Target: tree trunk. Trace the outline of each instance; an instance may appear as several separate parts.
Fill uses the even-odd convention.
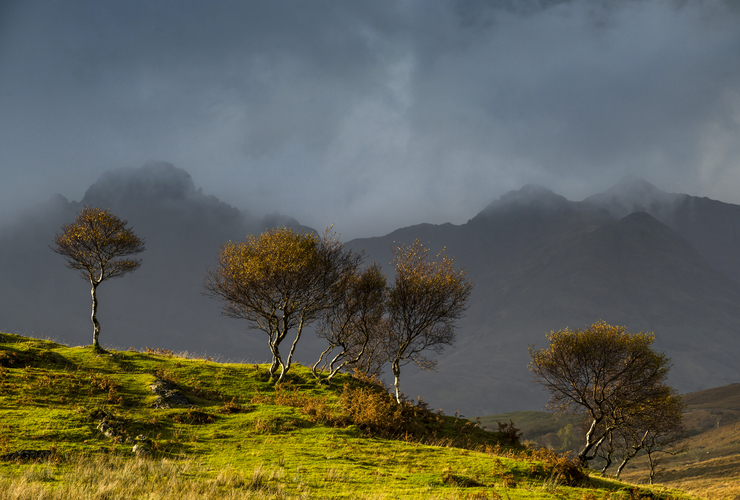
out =
[[[601,471],[602,475],[605,475],[608,468],[611,466],[612,462],[612,457],[611,459],[612,452],[610,451],[605,458],[605,464]]]
[[[630,456],[626,456],[623,460],[618,467],[615,477],[619,480],[622,471],[631,457]]]
[[[649,484],[653,486],[657,472],[657,468],[660,462],[661,462],[661,458],[657,458],[649,446],[646,450],[648,459],[649,471]]]
[[[588,462],[594,459],[599,448],[606,437],[613,429],[609,428],[601,435],[599,439],[594,442],[594,438],[596,427],[601,419],[593,419],[589,429],[586,434],[586,442],[582,450],[577,456],[577,460],[582,467],[588,467]],[[589,456],[588,453],[593,450],[593,454]]]
[[[614,452],[613,435],[610,432],[608,442],[609,447],[605,457],[604,458],[606,463],[601,472],[605,476],[607,469],[612,465],[612,456]]]
[[[395,359],[392,364],[392,370],[394,377],[394,384],[397,403],[399,404],[401,403],[400,380],[400,367],[399,360]]]
[[[292,344],[287,358],[285,363],[281,363],[281,372],[279,377],[277,383],[281,382],[284,376],[288,371],[292,363],[292,360],[296,346],[301,336],[302,330],[305,320],[301,319],[297,327],[297,331],[296,336]]]
[[[335,369],[331,368],[338,358],[346,352],[344,350],[338,355],[334,358],[329,366],[330,370],[330,375],[326,378],[329,383],[333,377],[345,366],[351,363],[353,364],[359,362],[363,356],[366,348],[369,341],[369,337],[365,337],[365,340],[361,349],[357,356],[351,360],[345,360]]]
[[[274,378],[275,373],[278,367],[282,365],[282,362],[279,350],[278,344],[274,342],[270,342],[270,349],[273,355],[272,363],[269,369],[269,379],[271,382]]]
[[[345,354],[345,352],[343,349],[342,352],[336,355],[329,364],[328,368],[330,372],[326,379],[327,382],[330,383],[333,377],[346,365],[351,361],[346,359],[335,368],[334,369],[334,365],[339,358]]]
[[[324,357],[329,355],[329,353],[336,347],[333,345],[329,345],[329,347],[322,352],[318,360],[311,368],[313,374],[315,378],[320,379],[319,371],[324,372],[323,367],[320,367],[322,362],[326,363],[324,361]]]
[[[93,324],[94,328],[93,337],[93,346],[96,350],[100,350],[99,337],[100,329],[100,325],[97,319],[97,315],[98,301],[96,291],[98,285],[95,281],[91,281],[92,289],[91,287],[92,307],[91,320]]]

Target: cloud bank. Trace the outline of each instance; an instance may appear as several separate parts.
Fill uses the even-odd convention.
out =
[[[235,206],[258,214],[277,210],[316,228],[332,224],[347,238],[384,234],[400,226],[421,222],[464,222],[504,192],[532,183],[544,185],[574,200],[604,189],[628,174],[641,176],[663,189],[740,203],[740,8],[722,0],[547,1],[231,2],[159,1],[7,2],[0,8],[0,211],[7,215],[58,192],[77,201],[104,171],[119,167],[139,167],[150,160],[166,160],[190,172],[196,185]]]

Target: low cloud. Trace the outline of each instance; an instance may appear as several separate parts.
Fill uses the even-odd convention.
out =
[[[731,2],[649,0],[630,2],[563,1],[479,2],[332,2],[326,3],[264,2],[204,4],[197,2],[10,2],[0,12],[0,212],[9,214],[58,192],[76,201],[103,172],[120,166],[139,167],[150,160],[166,160],[190,172],[196,185],[235,206],[259,215],[277,210],[316,228],[332,224],[347,238],[382,234],[404,225],[422,222],[464,222],[504,192],[535,182],[575,200],[603,189],[630,173],[642,176],[662,189],[740,202],[740,52],[739,11]]]

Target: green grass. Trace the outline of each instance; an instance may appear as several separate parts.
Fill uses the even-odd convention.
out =
[[[391,398],[374,387],[343,374],[330,386],[317,383],[308,368],[294,364],[286,385],[278,389],[267,379],[266,366],[226,363],[180,357],[166,351],[147,352],[115,351],[97,355],[90,347],[68,347],[53,342],[0,333],[0,456],[0,498],[6,499],[215,498],[407,498],[472,499],[497,498],[590,499],[667,498],[691,498],[677,491],[644,490],[598,477],[586,477],[577,485],[565,485],[574,472],[561,456],[502,445],[502,436],[481,430],[472,422],[410,406],[399,428],[383,427],[401,414],[393,413],[381,418],[361,405],[351,412],[347,394],[360,394],[360,389],[384,401]],[[157,397],[149,388],[158,377],[178,384],[190,405],[159,410],[152,407]],[[52,451],[52,458],[38,462],[6,459],[19,450]],[[142,442],[150,454],[137,458],[132,449]],[[110,436],[103,434],[103,420]]]

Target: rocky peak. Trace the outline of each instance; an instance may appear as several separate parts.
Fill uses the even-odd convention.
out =
[[[499,214],[518,212],[544,214],[560,212],[570,207],[572,203],[562,196],[555,193],[551,190],[534,184],[528,184],[518,190],[508,192],[495,201],[490,204],[481,212],[476,217],[484,217]]]
[[[676,201],[686,195],[681,195],[665,192],[643,179],[635,176],[628,176],[611,188],[601,193],[589,197],[584,200],[584,204],[595,206],[606,209],[615,216],[620,218],[634,212],[646,212],[654,214],[673,206]]]
[[[84,205],[117,204],[120,200],[143,201],[175,201],[187,199],[197,193],[192,178],[186,171],[166,162],[149,162],[140,168],[122,168],[106,172],[87,191],[82,201]]]

